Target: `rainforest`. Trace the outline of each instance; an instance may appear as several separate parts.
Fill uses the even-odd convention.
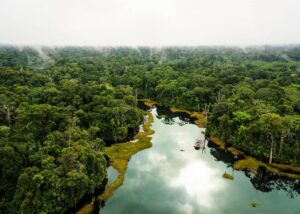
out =
[[[0,53],[0,213],[186,213],[181,209],[193,211],[187,213],[221,213],[211,208],[223,205],[208,193],[227,187],[233,191],[243,188],[234,196],[225,194],[219,201],[232,198],[224,207],[227,213],[239,213],[242,208],[247,213],[300,213],[300,46],[262,46],[234,47],[217,46],[185,47],[166,47],[162,48],[148,47],[51,47],[9,46],[1,45]],[[202,203],[193,206],[194,201],[182,203],[179,208],[170,203],[158,204],[158,200],[164,202],[165,198],[180,197],[188,193]],[[237,198],[247,194],[249,198]],[[187,167],[181,169],[184,161]],[[194,186],[185,186],[188,182]],[[183,185],[186,191],[179,189]]]

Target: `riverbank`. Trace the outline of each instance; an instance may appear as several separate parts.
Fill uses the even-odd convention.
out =
[[[238,149],[231,146],[226,148],[226,143],[222,140],[216,137],[209,137],[210,141],[214,143],[219,149],[225,150],[229,152],[234,156],[240,159],[233,164],[233,168],[236,170],[249,170],[253,173],[258,173],[258,169],[261,167],[265,169],[270,172],[274,173],[281,176],[287,177],[293,179],[300,179],[300,167],[283,164],[274,163],[272,164],[265,163],[261,161],[256,159],[256,158],[246,154],[242,151]],[[191,117],[191,118],[195,118],[194,124],[201,128],[203,128],[207,121],[203,113],[201,112],[193,112],[186,110],[182,109],[178,109],[174,107],[170,107],[170,111],[174,113],[185,113]]]
[[[159,104],[155,101],[150,99],[140,99],[137,101],[143,102],[145,106],[149,107],[150,108],[151,108],[156,105],[157,105]]]
[[[105,147],[105,153],[109,158],[111,166],[117,170],[119,174],[116,180],[106,187],[105,191],[101,194],[100,199],[103,201],[107,200],[119,186],[121,186],[124,180],[125,173],[128,165],[128,162],[133,155],[140,151],[152,147],[151,140],[151,136],[154,132],[151,128],[151,124],[153,123],[154,119],[150,112],[146,112],[147,118],[147,122],[143,126],[143,132],[139,132],[135,137],[136,142],[130,142],[115,144],[110,147]]]
[[[238,157],[239,161],[238,159],[233,165],[234,170],[249,170],[253,173],[258,173],[258,169],[261,167],[265,169],[270,172],[274,173],[281,176],[287,177],[293,179],[300,179],[300,167],[283,164],[273,163],[271,164],[265,163],[255,158],[250,155],[248,155],[241,151],[233,147],[226,147],[226,146],[225,142],[220,139],[215,137],[211,137],[210,140],[212,142],[220,149],[225,150],[231,153],[233,156]]]
[[[131,157],[138,152],[151,147],[152,146],[151,139],[151,135],[155,132],[150,128],[154,120],[153,115],[149,112],[145,112],[146,118],[147,118],[146,122],[142,126],[143,130],[137,134],[134,138],[134,142],[128,142],[115,144],[109,147],[106,147],[104,151],[109,158],[109,163],[116,171],[117,169],[118,174],[117,178],[105,188],[104,192],[97,198],[99,199],[94,199],[91,203],[87,204],[75,213],[80,214],[85,214],[92,213],[94,207],[93,203],[98,200],[105,201],[110,197],[111,197],[114,191],[123,184],[125,178],[125,174],[127,169],[128,163]]]
[[[207,121],[203,112],[199,112],[193,111],[192,112],[187,110],[178,109],[174,107],[171,107],[170,110],[171,112],[176,113],[185,113],[189,115],[190,117],[196,119],[192,122],[200,128],[204,128]]]

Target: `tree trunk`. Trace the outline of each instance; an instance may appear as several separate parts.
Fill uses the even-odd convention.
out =
[[[274,139],[272,135],[271,136],[271,145],[269,159],[269,164],[272,164],[273,157],[273,153]]]
[[[206,120],[207,119],[209,110],[209,106],[206,102],[205,104],[204,110],[205,116]]]
[[[148,83],[146,81],[145,88],[145,98],[147,98],[147,91]]]
[[[136,102],[136,106],[138,103],[138,94],[136,93],[138,93],[136,88],[135,90]]]
[[[6,115],[6,119],[8,123],[8,126],[11,127],[11,110],[13,110],[13,107],[10,105],[5,105],[3,106],[4,112]]]
[[[70,148],[70,146],[72,138],[72,134],[70,132],[68,142]]]
[[[298,163],[299,155],[298,154],[300,149],[299,144],[297,137],[296,135],[295,139],[296,139],[295,143],[296,141],[296,148],[294,152],[294,161],[296,165]]]
[[[285,138],[282,134],[280,140],[280,141],[278,154],[280,155],[282,153],[282,149],[284,142],[284,138]]]
[[[282,152],[283,147],[284,143],[284,140],[287,136],[288,138],[289,133],[289,129],[286,133],[281,133],[280,143],[279,147],[279,151],[278,154],[280,155]]]

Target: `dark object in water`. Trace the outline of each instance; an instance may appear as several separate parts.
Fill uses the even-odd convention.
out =
[[[254,202],[252,202],[251,205],[253,208],[256,208],[260,205],[258,203]]]
[[[186,151],[184,149],[180,149],[181,152]]]
[[[200,150],[200,147],[198,146],[194,146],[195,150]]]
[[[197,150],[198,150],[204,147],[204,141],[200,139],[196,139],[198,140],[195,142],[194,148]]]
[[[234,180],[234,177],[231,175],[225,172],[224,171],[223,178],[231,180]]]

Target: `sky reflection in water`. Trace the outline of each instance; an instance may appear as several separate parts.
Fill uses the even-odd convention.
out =
[[[278,190],[266,193],[256,190],[244,172],[233,171],[231,167],[229,167],[221,161],[217,161],[211,153],[211,149],[207,147],[205,151],[195,150],[193,146],[196,139],[200,138],[204,139],[202,132],[203,130],[192,124],[185,124],[184,126],[179,118],[175,118],[174,123],[170,125],[163,123],[163,119],[156,118],[152,128],[155,132],[152,139],[153,145],[152,149],[145,150],[137,154],[130,160],[124,183],[105,204],[105,205],[100,211],[101,214],[141,214],[139,213],[148,214],[194,214],[198,213],[210,214],[229,213],[227,214],[270,213],[276,214],[300,212],[300,201],[299,196],[292,199],[288,197],[286,192]],[[235,176],[234,181],[224,179],[222,176],[225,171]],[[252,202],[256,202],[260,205],[256,208],[250,207]],[[157,114],[155,108],[152,113]]]

